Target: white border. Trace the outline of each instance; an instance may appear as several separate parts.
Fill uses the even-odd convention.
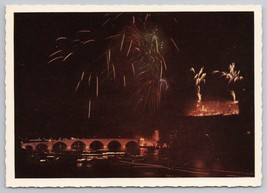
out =
[[[257,5],[7,5],[6,10],[6,186],[9,187],[182,187],[195,186],[199,187],[210,186],[226,186],[230,187],[239,186],[260,186],[262,178],[262,117],[262,11],[261,6]],[[125,178],[117,178],[79,179],[75,178],[67,179],[68,178],[60,179],[15,179],[14,162],[14,51],[14,41],[13,43],[14,31],[13,25],[14,17],[14,13],[21,12],[104,12],[135,12],[139,11],[150,12],[156,12],[160,11],[171,12],[176,11],[191,12],[244,11],[253,11],[254,15],[255,29],[254,27],[255,47],[254,51],[255,55],[254,65],[255,89],[255,177],[235,178],[133,178],[129,179]]]

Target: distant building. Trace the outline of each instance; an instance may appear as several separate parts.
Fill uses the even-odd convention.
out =
[[[153,133],[152,138],[145,138],[141,137],[139,140],[139,146],[142,147],[154,147],[154,148],[158,147],[158,144],[160,139],[159,134],[159,130],[154,130],[154,135]]]

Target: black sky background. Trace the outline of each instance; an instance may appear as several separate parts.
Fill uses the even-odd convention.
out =
[[[236,85],[237,93],[240,101],[241,115],[245,121],[253,119],[254,109],[254,23],[253,12],[230,12],[224,13],[216,12],[186,12],[184,13],[152,13],[151,23],[159,28],[164,38],[173,37],[179,48],[179,53],[169,44],[166,49],[165,57],[167,61],[168,69],[166,77],[170,87],[163,99],[161,106],[155,114],[150,116],[140,112],[135,112],[130,109],[127,102],[130,93],[125,92],[120,87],[110,86],[100,91],[100,96],[94,104],[93,117],[88,121],[87,116],[88,99],[81,93],[73,93],[80,75],[81,69],[79,59],[69,64],[47,64],[49,55],[56,50],[55,39],[62,36],[74,39],[78,31],[84,29],[90,29],[96,41],[95,47],[89,53],[96,58],[105,51],[107,44],[102,38],[121,30],[129,23],[129,19],[133,14],[137,18],[143,18],[147,13],[126,13],[117,20],[101,27],[105,20],[103,17],[104,13],[16,13],[14,22],[15,72],[15,123],[16,135],[25,136],[66,136],[75,134],[80,135],[93,135],[100,132],[119,134],[124,131],[144,131],[157,128],[163,129],[183,116],[189,104],[196,100],[193,76],[190,70],[191,66],[199,70],[203,65],[207,74],[206,83],[202,88],[203,100],[229,99],[228,88],[225,80],[211,75],[212,70],[228,71],[229,63],[236,62],[236,68],[240,70],[245,79]],[[176,18],[176,23],[170,18]]]

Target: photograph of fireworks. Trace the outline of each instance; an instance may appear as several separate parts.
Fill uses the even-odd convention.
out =
[[[255,155],[254,81],[254,12],[247,11],[223,12],[186,12],[50,12],[14,13],[14,60],[15,124],[15,178],[131,178],[164,177],[169,178],[208,177],[255,177]]]

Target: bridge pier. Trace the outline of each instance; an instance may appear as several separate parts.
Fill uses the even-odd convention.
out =
[[[90,146],[88,145],[86,145],[84,150],[86,151],[90,151]]]
[[[50,140],[47,145],[49,147],[47,148],[49,152],[50,154],[53,150],[53,144]]]

